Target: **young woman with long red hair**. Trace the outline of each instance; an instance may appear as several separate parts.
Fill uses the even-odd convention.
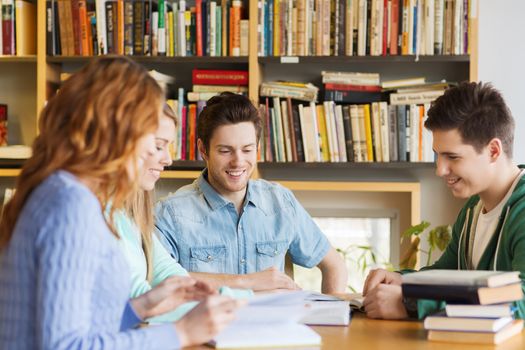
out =
[[[130,281],[127,263],[119,247],[119,236],[113,225],[113,211],[120,209],[129,195],[135,188],[144,160],[155,151],[155,134],[164,101],[163,92],[143,67],[124,57],[98,57],[64,83],[57,95],[48,102],[39,119],[39,133],[33,145],[33,155],[25,164],[17,181],[17,192],[3,210],[0,228],[0,349],[126,349],[173,348],[205,342],[232,319],[237,303],[229,298],[212,294],[211,288],[188,277],[170,277],[142,296],[128,300]],[[200,305],[178,322],[155,327],[132,329],[141,320],[164,313],[189,300],[203,300]],[[109,216],[104,210],[111,205]]]

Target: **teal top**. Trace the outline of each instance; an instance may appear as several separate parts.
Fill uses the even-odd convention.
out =
[[[171,276],[189,276],[188,272],[178,263],[171,257],[154,234],[152,238],[153,268],[153,274],[151,284],[147,279],[147,267],[146,258],[142,246],[140,230],[134,222],[126,215],[124,211],[116,211],[114,215],[114,221],[115,227],[121,237],[120,245],[125,254],[130,268],[131,286],[130,297],[136,297],[147,292],[167,278]],[[179,319],[196,305],[196,301],[181,305],[174,311],[153,318],[148,321],[157,322],[172,322]],[[222,294],[230,295],[235,298],[246,298],[253,295],[252,290],[232,289],[223,286],[220,290]]]

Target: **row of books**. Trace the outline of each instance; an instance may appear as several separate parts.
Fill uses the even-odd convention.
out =
[[[428,331],[428,339],[432,341],[485,344],[498,344],[521,332],[523,328],[523,320],[514,320],[515,307],[511,304],[524,298],[520,276],[520,272],[440,270],[429,270],[411,274],[404,275],[402,284],[403,296],[408,298],[440,300],[447,302],[445,310],[435,315],[429,316],[424,320],[424,327]]]
[[[388,55],[457,55],[469,53],[469,31],[473,0],[258,0],[258,56],[336,56],[369,55],[373,56]]]
[[[0,3],[1,10],[0,21],[0,55],[15,55],[19,56],[36,54],[36,4],[28,1],[18,0],[2,0]]]
[[[112,53],[130,55],[175,56],[248,56],[248,35],[249,27],[241,0],[195,0],[194,6],[189,6],[186,0],[171,1],[161,0],[97,0],[93,2],[85,0],[52,0],[47,2],[47,54],[70,56],[76,55],[85,56]]]
[[[270,162],[424,162],[434,162],[434,157],[430,132],[423,127],[430,105],[389,105],[386,101],[367,104],[339,105],[330,100],[320,104],[310,103],[292,103],[291,98],[266,97],[260,107],[265,122],[265,126],[261,143],[260,160]]]

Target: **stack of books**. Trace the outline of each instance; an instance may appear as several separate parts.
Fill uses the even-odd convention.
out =
[[[380,77],[379,73],[345,72],[336,72],[322,71],[322,80],[325,90],[325,100],[344,103],[365,103],[382,101],[382,88],[380,82]]]
[[[212,97],[226,91],[237,93],[247,94],[248,90],[248,71],[232,70],[215,70],[193,69],[192,74],[193,91],[189,92],[187,97],[189,102],[206,101]]]
[[[318,92],[318,88],[314,85],[310,83],[297,82],[285,81],[270,81],[268,82],[262,82],[260,89],[260,95],[267,97],[290,98],[302,101],[311,102],[317,101]]]
[[[402,287],[404,297],[412,298],[441,300],[447,302],[446,309],[439,314],[427,317],[424,322],[425,329],[429,330],[428,339],[432,341],[441,341],[463,343],[490,344],[499,344],[514,335],[520,333],[523,327],[523,320],[513,320],[514,309],[511,303],[523,299],[522,285],[519,276],[519,272],[479,271],[435,270],[428,270],[411,274],[404,275]]]

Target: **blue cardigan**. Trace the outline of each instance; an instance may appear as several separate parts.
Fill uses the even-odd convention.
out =
[[[0,252],[0,349],[162,349],[179,347],[179,340],[172,324],[135,330],[131,328],[140,321],[133,311],[128,301],[130,290],[129,268],[117,240],[111,233],[106,225],[101,207],[95,195],[74,176],[64,171],[57,171],[41,183],[30,195],[19,216],[12,238],[7,247]]]

